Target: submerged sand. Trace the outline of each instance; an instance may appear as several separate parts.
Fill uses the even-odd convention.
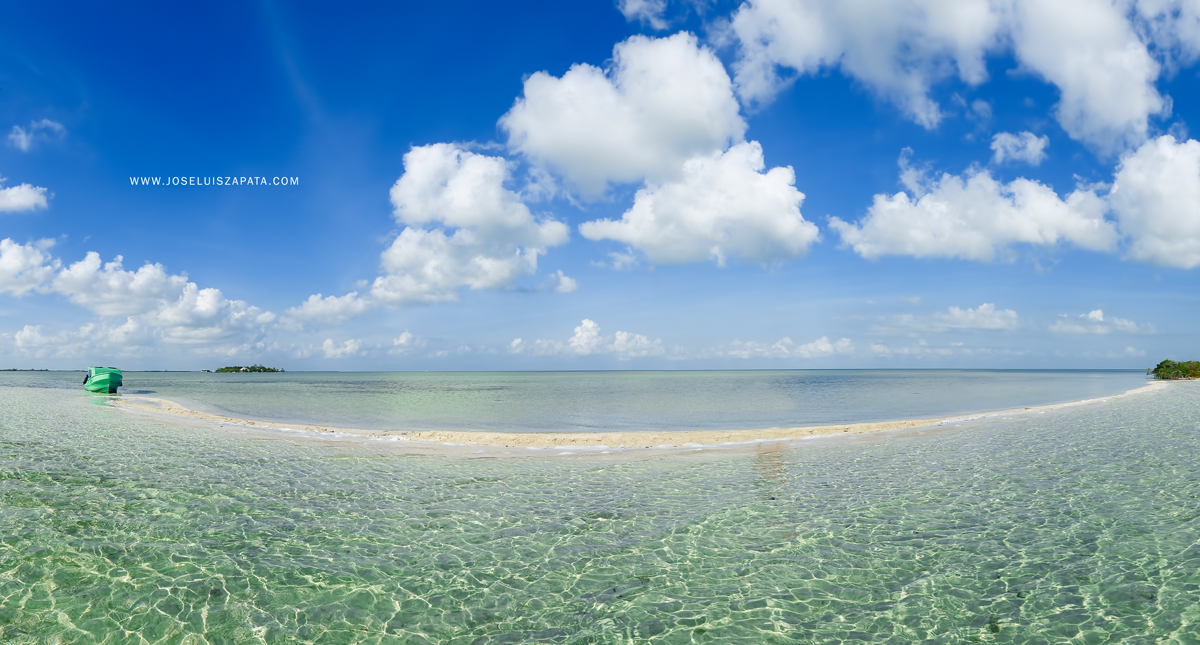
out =
[[[950,417],[833,425],[735,430],[632,431],[562,433],[453,430],[367,430],[321,425],[295,424],[245,419],[218,415],[192,410],[172,401],[148,397],[114,398],[112,404],[127,410],[167,415],[221,424],[263,429],[430,444],[503,448],[589,448],[594,449],[687,447],[728,445],[764,441],[785,441],[824,436],[841,436],[902,430],[1048,411],[1096,403],[1166,387],[1167,382],[1155,382],[1114,396],[1054,404]]]

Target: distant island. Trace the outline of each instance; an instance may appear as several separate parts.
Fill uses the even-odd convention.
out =
[[[229,373],[233,372],[244,373],[283,372],[286,370],[269,367],[265,367],[261,365],[254,365],[250,366],[227,366],[216,370],[217,373]]]
[[[1189,361],[1179,362],[1168,360],[1164,360],[1155,367],[1147,370],[1147,375],[1151,375],[1160,380],[1196,379],[1200,377],[1200,361]]]

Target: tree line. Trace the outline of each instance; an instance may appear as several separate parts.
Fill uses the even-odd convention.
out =
[[[254,365],[250,366],[227,366],[216,370],[217,373],[242,372],[283,372],[286,370],[269,367],[265,367],[262,365]]]
[[[1155,367],[1147,370],[1147,375],[1153,375],[1156,379],[1165,380],[1190,379],[1200,378],[1200,361],[1188,361],[1178,362],[1170,360],[1164,360]]]

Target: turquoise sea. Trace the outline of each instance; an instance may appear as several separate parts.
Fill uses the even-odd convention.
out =
[[[241,418],[368,429],[468,429],[531,432],[642,430],[752,429],[938,417],[1106,396],[1145,384],[1144,371],[815,370],[763,371],[502,372],[430,372],[233,374],[177,373],[134,373],[126,375],[125,395],[165,398],[199,411]],[[65,372],[40,380],[44,386],[77,388]]]
[[[619,454],[479,456],[411,450],[391,443],[311,437],[126,412],[81,391],[82,373],[0,373],[0,643],[913,643],[1200,643],[1200,382],[1175,383],[1161,390],[1040,413],[993,417],[935,429],[698,451],[637,450]],[[1144,375],[1128,372],[986,372],[926,371],[489,374],[297,374],[269,375],[127,374],[125,390],[235,416],[385,428],[430,427],[563,431],[601,429],[755,427],[951,415],[1111,395],[1143,384]]]

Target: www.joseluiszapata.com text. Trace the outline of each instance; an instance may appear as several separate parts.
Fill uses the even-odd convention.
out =
[[[270,178],[259,176],[170,176],[165,177],[151,176],[128,177],[132,186],[299,186],[299,177],[274,177]]]

